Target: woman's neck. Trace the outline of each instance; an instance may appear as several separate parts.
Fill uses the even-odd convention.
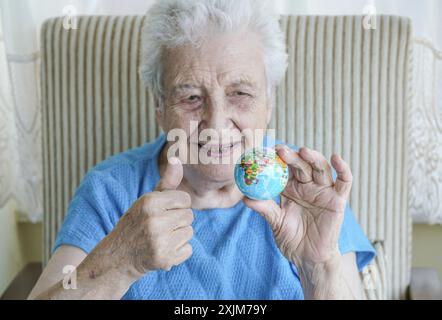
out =
[[[235,206],[244,197],[238,189],[235,184],[220,185],[207,183],[208,184],[202,184],[198,183],[197,179],[189,178],[188,179],[184,178],[178,190],[186,191],[191,196],[192,202],[192,208],[201,210],[215,208],[229,208]],[[188,181],[194,182],[192,184]]]

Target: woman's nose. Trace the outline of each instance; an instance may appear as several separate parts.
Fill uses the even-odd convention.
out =
[[[227,107],[227,103],[225,98],[219,96],[215,98],[208,99],[205,108],[201,121],[201,129],[212,129],[220,132],[224,129],[230,129],[232,126],[231,114]]]

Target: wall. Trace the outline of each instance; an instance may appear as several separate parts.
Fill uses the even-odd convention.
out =
[[[414,225],[413,230],[413,258],[412,263],[413,267],[432,267],[438,269],[439,277],[442,280],[442,226],[438,225],[437,226],[421,225]]]
[[[16,223],[15,204],[10,201],[4,208],[0,209],[0,296],[20,270],[27,264],[31,262],[41,261],[41,250],[42,239],[41,224]]]

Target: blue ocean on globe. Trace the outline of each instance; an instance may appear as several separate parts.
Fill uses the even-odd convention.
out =
[[[234,174],[236,183],[241,192],[250,199],[257,200],[269,200],[274,198],[280,194],[286,187],[288,180],[289,173],[287,165],[276,153],[274,149],[266,148],[254,148],[244,153],[241,157],[236,165]]]

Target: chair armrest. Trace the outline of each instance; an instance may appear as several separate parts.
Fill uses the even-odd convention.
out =
[[[411,275],[410,292],[410,300],[442,300],[442,286],[436,270],[432,268],[412,268]]]

